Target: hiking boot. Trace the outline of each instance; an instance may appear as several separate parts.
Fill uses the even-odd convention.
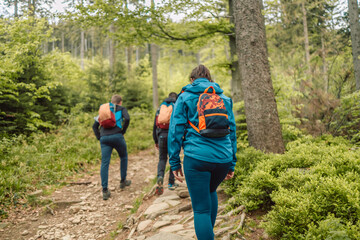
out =
[[[163,191],[163,187],[161,186],[157,186],[155,192],[156,195],[162,195],[164,190]]]
[[[125,181],[121,181],[120,184],[120,189],[124,189],[126,186],[130,186],[131,184],[131,180],[123,180]]]
[[[105,190],[105,192],[103,189],[103,200],[108,200],[111,195],[110,191],[109,190]]]
[[[163,185],[162,187],[163,183],[163,177],[159,176],[157,180],[157,182],[158,186],[156,187],[155,194],[158,195],[162,195],[164,190],[163,189]]]
[[[168,189],[171,190],[175,190],[178,186],[179,188],[179,184],[176,183],[172,184],[169,183],[168,185]]]

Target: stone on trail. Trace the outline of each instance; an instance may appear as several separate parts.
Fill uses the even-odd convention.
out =
[[[145,239],[148,240],[193,240],[193,238],[186,238],[186,237],[171,233],[164,232],[160,232],[160,233],[148,238]]]
[[[169,221],[178,220],[182,218],[182,216],[178,215],[166,215],[162,217],[162,220],[165,221]]]
[[[153,225],[153,229],[157,229],[162,227],[167,226],[171,224],[171,221],[158,221]]]
[[[28,232],[30,231],[26,230],[22,232],[21,235],[24,236],[28,235],[30,233]]]
[[[169,200],[178,200],[180,199],[177,195],[173,194],[171,195],[169,195],[157,198],[153,203],[154,204],[155,204],[168,201]]]
[[[152,220],[143,220],[145,221],[141,221],[138,226],[137,229],[140,233],[141,232],[145,230],[150,223],[152,223]]]
[[[157,203],[159,204],[154,204],[149,207],[145,212],[144,214],[146,215],[150,215],[150,214],[158,212],[169,208],[169,205],[166,203]]]
[[[180,198],[186,198],[190,196],[188,190],[180,190],[182,191],[178,191],[177,193]]]
[[[160,228],[160,232],[171,232],[169,233],[175,232],[181,230],[185,229],[184,228],[182,224],[177,224],[175,225],[174,225],[162,228],[161,230]]]

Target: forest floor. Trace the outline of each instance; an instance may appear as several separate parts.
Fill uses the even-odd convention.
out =
[[[167,189],[167,176],[165,176],[164,187],[164,194],[160,196],[154,195],[156,174],[158,158],[157,151],[150,149],[129,156],[128,165],[128,179],[132,180],[132,184],[123,190],[119,188],[120,177],[119,168],[119,159],[113,160],[109,170],[109,188],[112,196],[106,201],[102,200],[101,186],[99,172],[99,166],[95,167],[89,173],[76,176],[69,180],[67,185],[57,189],[49,195],[42,196],[42,191],[33,194],[44,204],[40,206],[24,209],[16,209],[9,212],[9,217],[0,223],[0,239],[7,240],[25,240],[46,239],[75,240],[109,239],[122,240],[128,239],[139,240],[145,239],[150,240],[185,240],[196,239],[193,222],[193,215],[191,209],[191,203],[185,183],[181,183],[177,189],[172,191]],[[227,198],[220,186],[219,192],[219,213],[215,228],[216,239],[244,239],[255,240],[268,238],[262,229],[258,226],[264,213],[260,212],[246,213],[241,210],[235,212],[225,213],[225,202]],[[241,225],[239,229],[240,234],[235,234],[235,229]]]

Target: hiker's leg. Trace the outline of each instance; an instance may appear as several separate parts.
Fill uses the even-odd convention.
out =
[[[166,169],[167,155],[167,135],[163,134],[160,133],[159,138],[159,160],[158,164],[157,177],[164,177],[165,167]]]
[[[184,169],[185,177],[188,188],[190,194],[194,216],[194,223],[196,235],[199,240],[213,240],[214,238],[213,227],[211,219],[211,210],[212,206],[210,192],[210,184],[212,163],[197,160],[184,156]]]
[[[103,189],[107,188],[108,186],[108,181],[109,165],[112,151],[113,147],[107,144],[107,136],[104,136],[100,138],[102,160],[101,161],[101,168],[100,170],[101,182]]]
[[[214,225],[216,220],[218,208],[218,199],[216,190],[220,183],[223,181],[227,174],[231,165],[230,161],[229,163],[225,163],[219,164],[221,163],[216,164],[216,168],[212,170],[210,182],[210,186],[211,206],[211,217],[212,225],[214,228]]]
[[[127,146],[123,135],[121,134],[114,134],[116,143],[115,148],[117,151],[119,155],[120,159],[120,165],[121,181],[123,181],[126,179],[127,175],[128,156],[127,151]]]

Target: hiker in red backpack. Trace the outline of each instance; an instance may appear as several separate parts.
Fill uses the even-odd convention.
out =
[[[115,148],[119,155],[121,160],[120,165],[121,178],[120,183],[120,188],[123,189],[131,184],[131,181],[126,179],[127,173],[127,167],[128,159],[126,142],[123,135],[125,134],[130,122],[130,117],[126,108],[122,106],[122,98],[118,95],[113,95],[111,101],[112,102],[101,105],[99,109],[99,115],[95,119],[93,126],[93,130],[98,140],[100,140],[102,158],[100,171],[102,188],[103,200],[107,200],[111,196],[108,186],[108,177],[109,167],[112,150]]]
[[[168,134],[170,119],[172,112],[174,104],[177,98],[177,94],[175,92],[171,92],[157,110],[154,121],[153,130],[153,138],[155,143],[155,147],[159,150],[159,158],[157,174],[157,183],[158,185],[155,192],[157,195],[161,195],[163,192],[163,186],[165,170],[166,165],[168,157],[168,151],[167,144]],[[175,182],[175,179],[173,173],[170,168],[169,178],[168,189],[173,190],[178,186]]]
[[[185,178],[190,195],[194,214],[194,223],[196,235],[198,240],[214,240],[214,235],[213,228],[216,220],[218,205],[218,200],[216,190],[219,184],[224,180],[234,177],[234,168],[237,160],[236,155],[237,146],[236,141],[236,128],[234,116],[232,109],[233,105],[232,100],[223,94],[223,91],[218,84],[213,82],[211,78],[210,72],[204,65],[200,65],[191,72],[190,78],[191,84],[184,87],[175,104],[170,123],[168,139],[169,162],[176,179],[182,181],[183,172],[179,155],[182,146],[184,150],[183,170],[184,168]]]

